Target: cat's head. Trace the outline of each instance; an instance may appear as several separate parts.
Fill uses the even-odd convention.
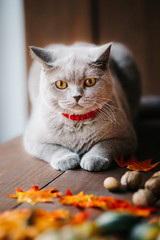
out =
[[[100,46],[90,45],[81,45],[61,46],[53,48],[53,50],[44,49],[35,47],[31,47],[31,53],[34,59],[38,60],[42,67],[40,83],[40,94],[44,101],[52,108],[64,113],[73,114],[83,114],[92,111],[101,107],[111,98],[112,94],[112,84],[111,76],[109,68],[109,58],[110,52],[111,44],[112,43]]]

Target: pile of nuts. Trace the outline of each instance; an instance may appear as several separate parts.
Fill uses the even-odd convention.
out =
[[[158,206],[160,203],[160,171],[159,171],[154,174],[153,174],[151,178],[147,180],[144,186],[145,187],[144,189],[140,189],[136,192],[133,194],[132,199],[133,203],[138,206],[142,206],[156,205],[158,208]]]
[[[141,188],[133,194],[132,199],[133,203],[138,206],[144,207],[153,205],[160,206],[160,170],[152,175],[152,177],[147,180],[144,186],[144,188]],[[131,190],[135,190],[141,187],[142,181],[143,180],[142,173],[135,171],[127,171],[121,178],[120,182],[116,179],[113,177],[109,177],[104,180],[104,187],[108,189],[110,191],[116,191],[120,190],[124,191]]]

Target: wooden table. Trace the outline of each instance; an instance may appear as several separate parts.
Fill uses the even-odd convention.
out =
[[[16,200],[8,197],[6,193],[15,193],[15,187],[26,190],[34,185],[38,185],[40,189],[55,187],[64,194],[69,187],[74,194],[76,194],[83,190],[87,195],[92,193],[98,196],[102,195],[105,196],[113,196],[117,198],[126,199],[131,200],[132,192],[122,193],[111,193],[103,187],[103,180],[109,176],[113,176],[119,179],[126,170],[126,168],[120,168],[114,162],[112,165],[107,171],[99,172],[90,172],[82,170],[83,169],[70,170],[63,172],[55,170],[47,163],[29,155],[24,151],[22,141],[22,135],[0,146],[0,213],[8,209],[30,207],[30,204],[17,204]],[[136,127],[139,139],[139,148],[136,155],[141,159],[152,158],[156,161],[160,161],[160,119],[150,119],[148,120],[140,120]],[[62,206],[58,203],[54,201],[53,203],[37,204],[36,207],[41,207],[49,211],[53,210]],[[149,173],[143,173],[144,177],[144,181],[154,172],[152,171]],[[100,211],[96,210],[90,210],[94,214],[98,215]],[[159,168],[155,169],[159,171]]]

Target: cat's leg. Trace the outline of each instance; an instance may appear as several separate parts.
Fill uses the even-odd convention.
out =
[[[128,154],[133,153],[136,147],[136,141],[132,141],[130,138],[127,142],[127,139],[122,140],[120,139],[107,139],[109,140],[104,140],[94,145],[88,152],[84,154],[81,160],[80,165],[83,169],[90,171],[98,171],[107,169],[112,161],[113,157],[119,155],[123,152],[123,153]]]
[[[27,142],[25,140],[24,144],[26,151],[32,155],[45,161],[49,162],[51,166],[57,170],[66,171],[66,170],[75,168],[79,166],[80,159],[78,154],[74,152],[73,152],[66,148],[60,145],[49,144],[45,143],[41,143],[34,141],[35,142],[31,141]]]
[[[55,146],[56,149],[53,155],[52,154],[52,158],[50,162],[50,163],[52,167],[58,170],[65,171],[71,169],[73,169],[79,166],[80,160],[78,153],[72,152],[68,149],[62,146]]]

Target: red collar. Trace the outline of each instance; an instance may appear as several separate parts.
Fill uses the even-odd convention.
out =
[[[98,113],[100,109],[99,108],[93,111],[89,112],[88,113],[79,115],[73,114],[62,113],[63,116],[71,120],[76,121],[82,121],[86,119],[89,119],[93,117]]]

